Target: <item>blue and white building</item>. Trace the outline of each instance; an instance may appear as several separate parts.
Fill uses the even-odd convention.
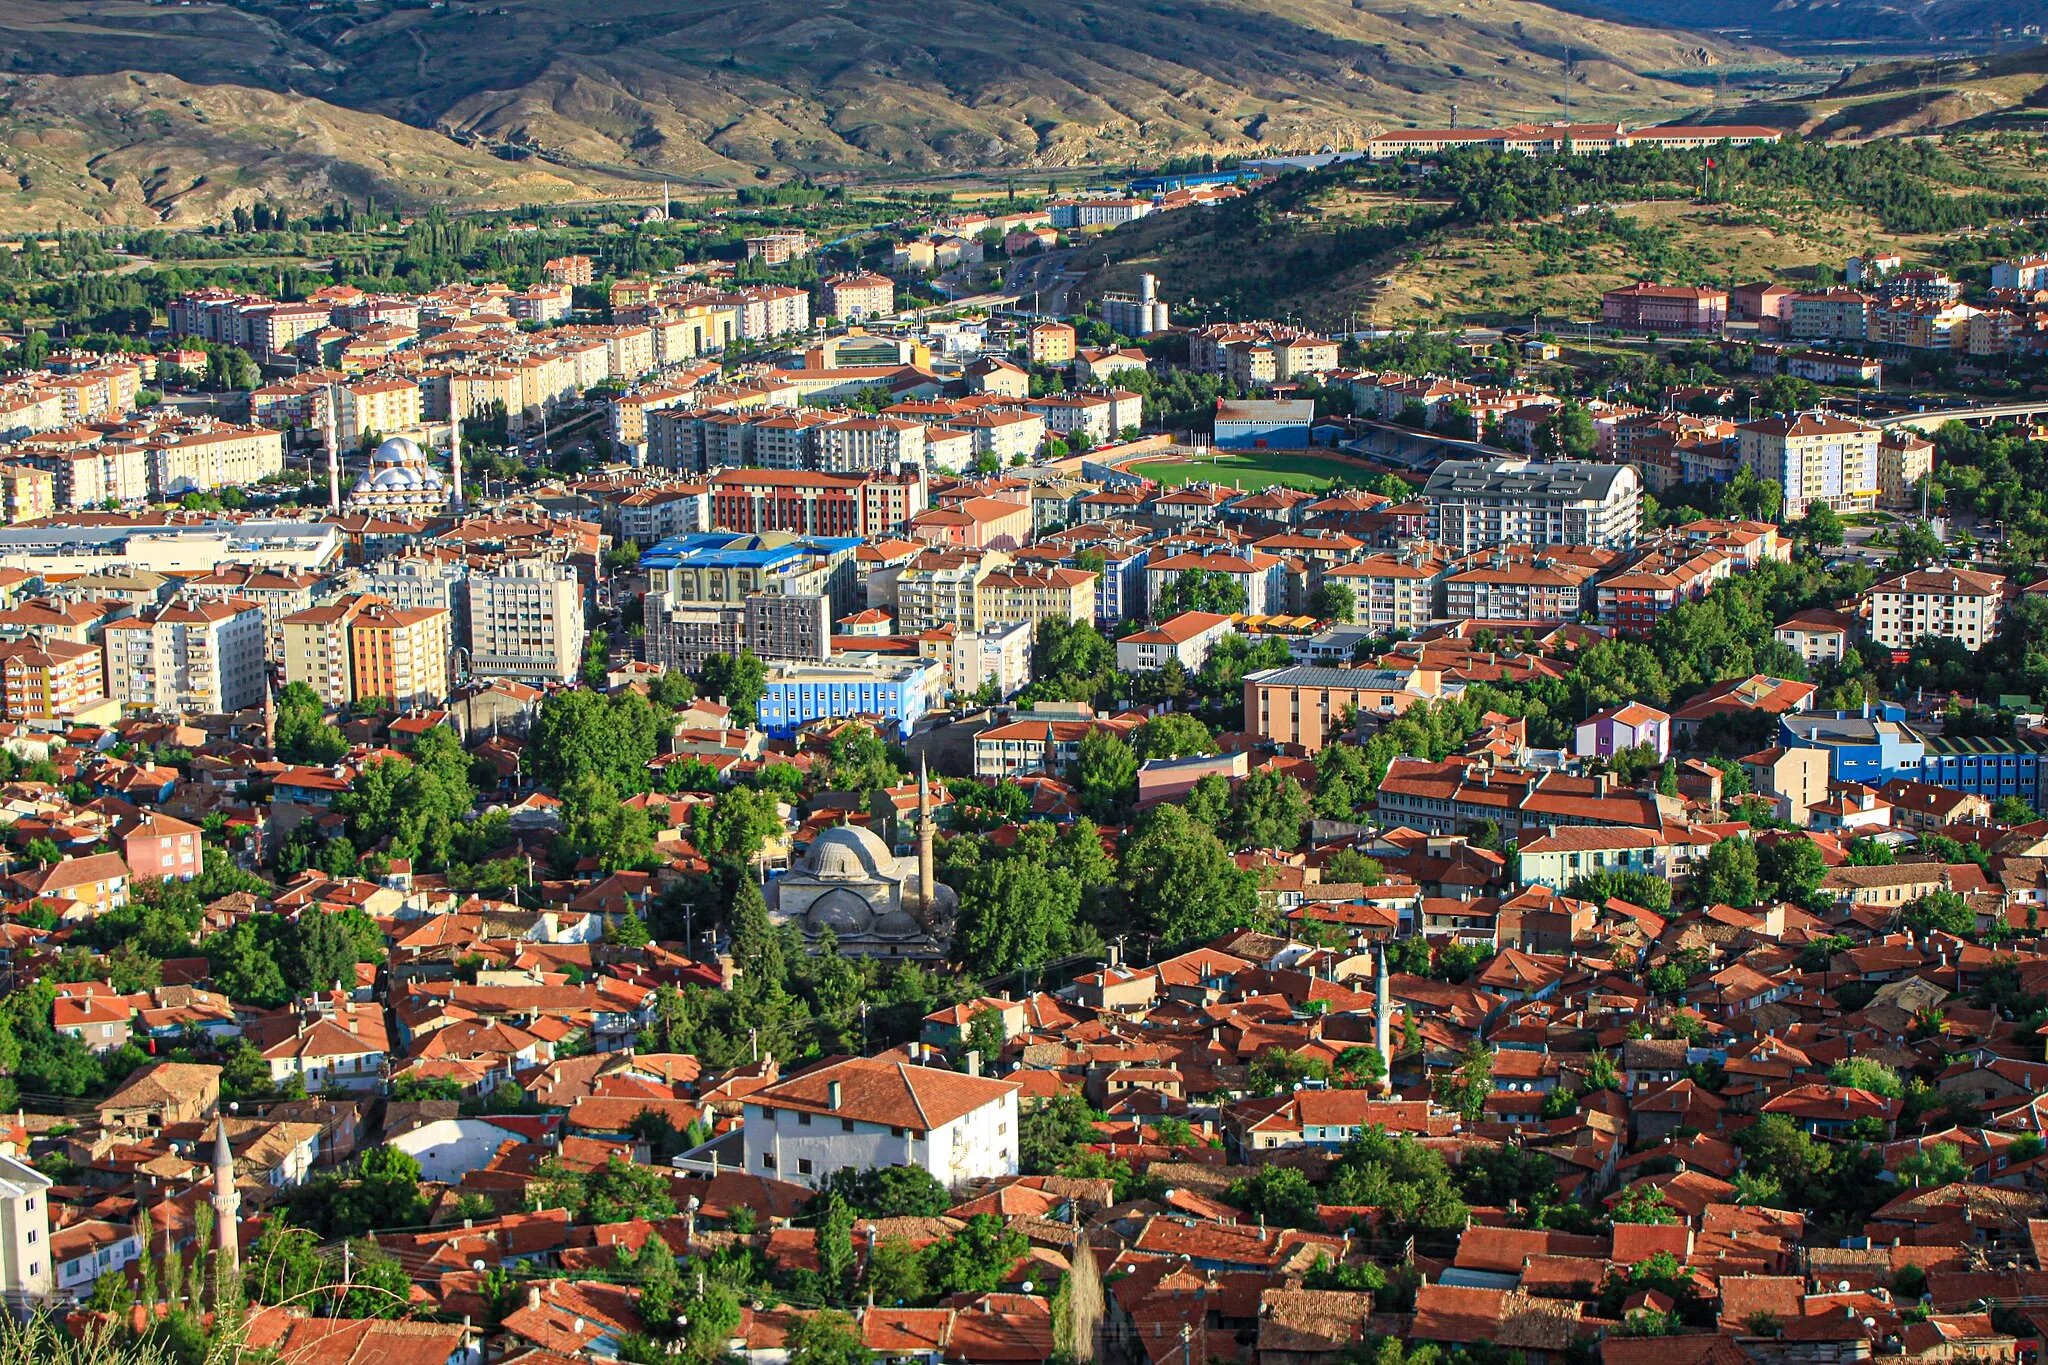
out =
[[[2039,809],[2042,745],[2013,738],[1929,736],[1926,740],[1919,781],[1966,794],[1979,795],[1994,803],[2005,797],[2016,797]]]
[[[761,729],[777,738],[790,738],[809,721],[873,715],[895,725],[897,739],[909,739],[917,721],[927,713],[933,692],[942,685],[942,670],[935,659],[884,663],[869,667],[834,664],[790,665],[769,673],[758,709]]]

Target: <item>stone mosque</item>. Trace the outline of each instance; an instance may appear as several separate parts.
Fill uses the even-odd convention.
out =
[[[841,954],[918,959],[941,959],[947,950],[958,900],[952,888],[935,882],[933,870],[933,826],[928,777],[921,771],[919,786],[918,851],[914,856],[897,857],[880,837],[863,826],[841,826],[824,831],[808,847],[800,863],[765,888],[770,914],[776,923],[795,923],[813,949],[829,929]]]

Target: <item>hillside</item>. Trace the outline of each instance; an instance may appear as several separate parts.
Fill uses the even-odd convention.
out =
[[[1981,50],[1996,41],[2029,41],[2016,32],[2023,26],[2048,24],[2048,0],[1722,0],[1705,14],[1695,0],[1600,0],[1599,13],[1622,14],[1639,21],[1694,25],[1716,33],[1748,39],[1822,58],[1855,51]]]
[[[1828,88],[1807,96],[1758,101],[1743,108],[1734,116],[1820,138],[1851,139],[1969,127],[2040,127],[2048,115],[2048,47],[2037,46],[1992,56],[1876,62],[1849,70]]]
[[[0,76],[0,223],[39,227],[215,221],[237,204],[259,200],[321,204],[346,196],[357,202],[470,205],[579,199],[636,187],[591,173],[571,176],[538,160],[512,164],[430,132],[309,98],[236,85],[196,86],[165,75],[128,72],[107,76]]]
[[[1087,0],[622,0],[598,10],[567,0],[396,7],[379,0],[311,13],[301,4],[159,6],[128,0],[0,0],[0,62],[19,82],[0,99],[0,142],[41,146],[69,127],[64,202],[112,220],[150,213],[188,222],[266,181],[270,192],[307,202],[357,179],[405,196],[472,196],[509,202],[570,191],[599,196],[651,177],[721,185],[792,174],[915,175],[955,169],[1123,164],[1181,151],[1313,148],[1388,125],[1463,120],[1555,117],[1564,111],[1564,50],[1572,49],[1571,114],[1663,122],[1706,104],[1711,92],[1673,77],[1725,66],[1770,66],[1776,54],[1660,27],[1591,19],[1519,0],[1144,0],[1113,9]],[[345,163],[301,180],[289,167],[332,132]],[[235,106],[249,88],[287,97],[287,106]],[[129,94],[118,82],[134,71],[151,94]],[[157,166],[139,145],[166,134]],[[229,135],[220,124],[256,113]]]

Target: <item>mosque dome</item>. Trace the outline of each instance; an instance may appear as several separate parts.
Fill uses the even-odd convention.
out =
[[[923,925],[908,911],[899,909],[884,912],[874,918],[870,931],[877,936],[887,938],[914,938],[922,936],[925,932]]]
[[[878,879],[894,860],[879,837],[865,828],[842,826],[824,831],[814,840],[807,854],[808,869],[813,876],[827,880],[866,881]]]
[[[427,460],[416,443],[405,436],[392,436],[381,443],[370,456],[371,466],[390,465],[424,465]]]
[[[828,929],[838,936],[867,934],[874,919],[873,910],[861,896],[846,888],[838,888],[827,892],[811,904],[805,916],[805,931],[814,936]]]

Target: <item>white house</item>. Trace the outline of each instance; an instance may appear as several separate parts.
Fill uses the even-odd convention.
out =
[[[387,1139],[385,1145],[409,1154],[420,1164],[423,1181],[456,1183],[464,1172],[485,1166],[505,1141],[521,1136],[484,1118],[451,1118],[425,1122]]]
[[[856,1057],[796,1075],[747,1097],[742,1141],[747,1172],[820,1189],[840,1168],[863,1170],[896,1165],[920,1167],[950,1189],[971,1181],[1018,1173],[1018,1084],[875,1058]]]
[[[370,1091],[382,1089],[389,1045],[380,1009],[358,1010],[355,1001],[348,1001],[333,1016],[317,1018],[300,1026],[294,1033],[262,1049],[274,1083],[281,1084],[294,1075],[301,1077],[309,1094],[332,1087]]]
[[[1169,660],[1178,660],[1189,673],[1198,672],[1206,662],[1216,643],[1235,630],[1235,618],[1221,614],[1189,611],[1181,613],[1152,628],[1119,638],[1117,642],[1118,671],[1128,673],[1153,671],[1164,667]]]
[[[54,1182],[31,1166],[11,1156],[0,1156],[0,1294],[46,1296],[52,1288],[53,1276],[47,1194]],[[1014,1171],[1015,1149],[1013,1136],[1011,1152]]]
[[[60,1229],[51,1238],[50,1253],[55,1269],[55,1288],[84,1297],[90,1293],[92,1285],[102,1274],[121,1274],[125,1266],[139,1257],[141,1244],[131,1228],[97,1219],[88,1219]]]

